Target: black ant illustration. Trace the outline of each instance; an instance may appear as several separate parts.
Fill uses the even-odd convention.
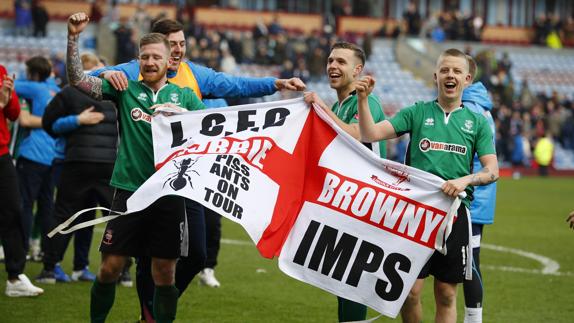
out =
[[[177,172],[173,172],[169,174],[169,178],[163,184],[162,189],[169,182],[170,187],[174,190],[177,191],[185,187],[186,185],[186,178],[189,183],[192,188],[193,188],[191,176],[187,174],[190,171],[196,173],[199,177],[200,175],[198,172],[190,168],[198,161],[199,158],[192,160],[191,157],[183,160],[178,164],[174,159],[174,164],[178,171]]]

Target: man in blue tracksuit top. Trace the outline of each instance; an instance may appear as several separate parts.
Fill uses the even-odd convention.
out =
[[[37,208],[36,215],[40,216],[43,240],[49,230],[53,207],[53,198],[54,184],[52,178],[52,163],[55,156],[55,141],[41,127],[41,119],[47,105],[54,95],[59,92],[59,87],[49,78],[52,67],[49,61],[45,57],[37,56],[26,61],[27,71],[27,80],[16,80],[14,84],[16,93],[20,97],[31,101],[31,111],[22,111],[19,122],[23,129],[27,132],[25,137],[20,144],[16,167],[18,173],[23,210],[23,228],[26,250],[29,251],[29,243],[33,222],[33,205],[37,200]]]
[[[301,91],[305,89],[305,85],[299,78],[283,79],[277,79],[272,77],[258,78],[234,77],[193,63],[185,59],[186,43],[182,24],[174,20],[168,19],[163,19],[154,23],[150,31],[166,35],[171,47],[171,59],[167,74],[169,82],[179,86],[191,88],[200,99],[244,97],[258,97],[272,94],[279,90],[292,90]],[[203,206],[196,202],[187,199],[186,208],[189,236],[189,256],[180,258],[177,264],[176,273],[176,285],[181,295],[193,278],[203,267],[206,255],[204,242],[202,247],[194,244],[201,240],[192,237],[205,236],[205,226]],[[136,283],[142,312],[141,317],[149,323],[154,321],[150,305],[152,303],[154,286],[151,277],[150,260],[139,258],[138,262]],[[99,76],[108,80],[116,90],[125,90],[127,86],[127,80],[139,80],[139,64],[136,59],[126,63],[93,71],[91,75]]]
[[[470,211],[472,224],[473,254],[473,273],[472,280],[465,280],[463,285],[465,300],[465,314],[464,323],[482,322],[483,285],[479,262],[480,245],[484,224],[493,224],[496,198],[496,182],[493,183],[485,186],[476,186],[474,193],[474,200],[472,201]],[[493,141],[496,134],[494,121],[490,111],[493,105],[488,92],[481,82],[477,82],[467,87],[463,92],[462,99],[464,106],[475,112],[485,116],[493,132]],[[476,74],[476,63],[472,57],[467,56],[469,63],[469,72],[474,80]],[[473,163],[473,171],[476,172],[482,168],[477,156],[475,155]]]

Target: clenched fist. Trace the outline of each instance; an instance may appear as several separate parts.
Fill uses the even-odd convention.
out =
[[[77,35],[81,33],[85,28],[89,22],[89,18],[87,14],[83,12],[79,12],[71,15],[68,20],[68,34],[71,35]]]

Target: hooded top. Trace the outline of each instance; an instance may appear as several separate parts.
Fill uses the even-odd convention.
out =
[[[481,224],[492,224],[494,219],[494,213],[496,198],[496,182],[485,186],[476,186],[474,193],[474,200],[472,201],[470,210],[472,223]],[[490,111],[494,107],[487,90],[481,82],[477,82],[467,87],[463,92],[462,97],[463,105],[468,108],[473,112],[481,114],[485,116],[492,131],[493,131],[493,141],[496,133],[494,121]],[[483,169],[476,154],[473,161],[473,172],[475,173]]]

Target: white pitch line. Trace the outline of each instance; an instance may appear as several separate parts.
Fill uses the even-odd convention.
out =
[[[541,263],[543,267],[540,271],[543,274],[553,274],[557,273],[560,267],[559,263],[547,257],[533,253],[518,249],[500,246],[488,244],[482,244],[481,247],[488,249],[504,252],[515,254],[523,257],[532,259]]]

